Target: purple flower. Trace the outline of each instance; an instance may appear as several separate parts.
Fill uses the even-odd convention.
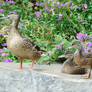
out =
[[[8,2],[8,0],[4,0],[7,2]]]
[[[73,7],[71,5],[70,9],[71,11]]]
[[[81,19],[79,15],[78,17],[78,21],[81,22],[85,21],[84,20],[82,17]]]
[[[81,9],[85,12],[87,10],[84,8]]]
[[[58,5],[61,3],[58,1],[55,3]]]
[[[1,32],[0,35],[1,36],[2,36]]]
[[[62,20],[62,14],[60,12],[59,15],[58,20]]]
[[[65,6],[64,5],[64,3],[61,3],[61,7]]]
[[[0,13],[3,13],[3,9],[0,9]]]
[[[61,15],[63,14],[59,13],[59,17],[63,16]]]
[[[83,7],[86,8],[87,8],[87,4],[83,4]]]
[[[13,62],[13,60],[12,59],[8,59],[8,62]]]
[[[4,47],[2,48],[5,50],[8,48]]]
[[[34,4],[37,6],[39,6],[39,3],[37,2]]]
[[[60,44],[62,44],[60,45],[64,44],[64,42],[63,40]]]
[[[4,50],[0,49],[0,54],[4,52],[2,51]]]
[[[24,26],[22,25],[24,24],[20,24],[20,27]]]
[[[3,37],[5,37],[5,34],[2,34]]]
[[[7,46],[7,44],[5,43],[0,44],[4,47],[5,46]]]
[[[68,3],[65,3],[64,5],[67,9],[68,7]]]
[[[46,0],[42,1],[45,3],[46,3]]]
[[[92,50],[89,51],[92,53]]]
[[[47,2],[50,3],[50,1]]]
[[[74,7],[79,10],[82,9],[78,6]]]
[[[5,56],[8,57],[9,55],[7,52]]]
[[[61,19],[62,21],[62,17],[58,17],[59,22]]]
[[[76,37],[78,38],[76,39],[79,39],[81,41],[85,41],[87,36],[87,34],[84,34],[78,33]]]
[[[41,5],[44,3],[40,2],[40,6]]]
[[[85,54],[86,53],[88,52],[86,48],[84,47],[82,47],[82,48]]]
[[[3,53],[2,52],[2,56],[5,56],[7,54]]]
[[[52,53],[50,52],[52,51],[48,50],[48,54]]]
[[[57,49],[61,50],[63,48],[59,45],[57,45],[56,48]]]
[[[10,4],[14,4],[14,1],[12,0],[9,1]]]
[[[88,42],[86,45],[88,46],[86,47],[92,47],[92,42]]]
[[[13,61],[12,59],[3,59],[3,62],[5,62],[9,63]]]
[[[1,6],[3,4],[1,3],[0,3]]]
[[[88,37],[88,39],[92,39],[92,37]]]
[[[35,14],[37,18],[39,18],[43,15],[41,15],[41,11],[37,12],[35,13],[37,14]]]

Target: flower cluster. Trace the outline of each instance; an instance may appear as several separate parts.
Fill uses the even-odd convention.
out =
[[[62,20],[62,14],[60,12],[59,15],[58,20]]]
[[[59,43],[56,47],[56,49],[61,50],[63,48],[60,46],[64,44],[64,41],[62,41],[59,46]]]
[[[77,37],[77,39],[81,41],[85,41],[87,36],[87,34],[84,34],[78,33],[76,37]]]
[[[0,55],[1,59],[0,62],[2,60],[4,62],[12,62],[13,60],[9,58],[9,53],[8,53],[4,51],[8,48],[2,48],[4,49],[0,49]]]
[[[14,4],[14,1],[12,0],[7,0],[5,1],[11,3],[9,4]]]

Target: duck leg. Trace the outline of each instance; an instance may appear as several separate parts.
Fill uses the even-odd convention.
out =
[[[24,68],[22,66],[22,59],[20,59],[20,69]]]
[[[32,62],[32,66],[30,67],[31,71],[33,69],[34,61],[33,59]]]
[[[91,68],[89,68],[88,73],[86,76],[83,76],[84,79],[86,79],[90,78],[91,74]]]

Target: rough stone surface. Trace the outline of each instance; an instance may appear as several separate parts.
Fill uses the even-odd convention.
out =
[[[28,63],[24,64],[24,69],[22,70],[18,69],[19,65],[20,64],[12,63],[1,63],[0,66],[0,92],[92,92],[92,77],[89,79],[83,79],[82,80],[81,75],[74,75],[64,74],[60,72],[61,68],[61,65],[59,64],[53,64],[49,66],[50,65],[34,65],[34,68],[31,72],[30,67],[31,64]]]

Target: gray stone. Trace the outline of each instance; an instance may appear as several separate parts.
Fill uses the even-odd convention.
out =
[[[34,68],[31,72],[30,67],[31,64],[27,63],[24,64],[24,66],[23,70],[18,69],[19,65],[20,64],[12,63],[1,63],[0,66],[0,92],[92,92],[92,77],[89,79],[83,79],[82,80],[81,75],[73,75],[65,74],[61,73],[61,65],[59,64],[53,64],[49,66],[50,65],[34,65]]]

